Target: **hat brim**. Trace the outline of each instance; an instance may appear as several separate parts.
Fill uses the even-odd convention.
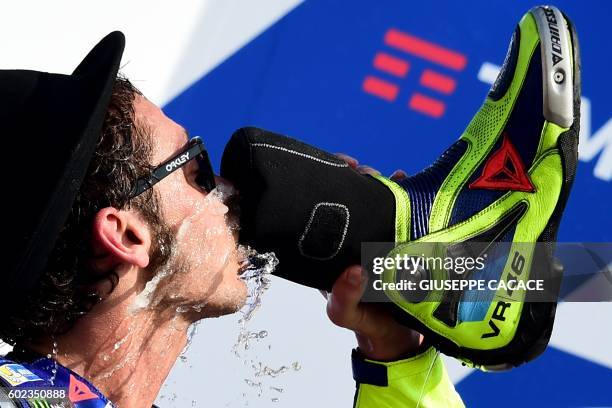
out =
[[[62,229],[70,213],[73,204],[87,171],[100,137],[103,124],[120,64],[125,45],[125,36],[117,31],[107,35],[93,48],[72,73],[70,80],[75,81],[76,97],[82,96],[79,108],[79,115],[75,115],[71,131],[77,134],[68,155],[62,175],[52,190],[44,210],[40,217],[27,245],[14,270],[12,286],[15,294],[23,293],[34,286],[39,280]]]

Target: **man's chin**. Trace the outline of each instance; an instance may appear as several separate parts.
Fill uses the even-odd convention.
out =
[[[245,283],[238,279],[237,282],[230,287],[224,288],[219,288],[214,295],[210,298],[205,307],[201,308],[197,321],[198,320],[215,317],[236,313],[246,304],[247,296],[247,288]]]
[[[229,307],[225,309],[226,313],[223,314],[229,314],[234,313],[238,311],[244,307],[246,303],[248,294],[247,287],[246,283],[242,279],[237,279],[237,283],[235,287],[233,292],[229,298],[233,300],[228,304]]]

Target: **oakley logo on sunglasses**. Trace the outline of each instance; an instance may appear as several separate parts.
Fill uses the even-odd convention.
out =
[[[189,152],[187,152],[182,155],[174,160],[168,163],[165,167],[166,171],[170,172],[178,167],[182,165],[189,160]]]

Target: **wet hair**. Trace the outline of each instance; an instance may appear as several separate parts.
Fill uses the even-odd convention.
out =
[[[100,139],[84,180],[74,202],[69,216],[50,256],[46,268],[37,284],[23,299],[23,303],[10,311],[4,310],[0,318],[0,338],[11,344],[64,333],[71,329],[78,318],[86,314],[105,295],[94,291],[93,285],[103,280],[110,280],[111,292],[115,288],[119,278],[115,270],[100,272],[92,269],[91,229],[95,215],[101,208],[135,209],[149,225],[152,231],[153,245],[148,270],[153,271],[168,261],[174,237],[162,218],[158,195],[151,188],[133,200],[128,198],[137,178],[151,171],[152,143],[149,130],[145,124],[136,122],[134,111],[134,99],[141,93],[125,78],[119,75],[113,87],[111,100],[104,121]]]

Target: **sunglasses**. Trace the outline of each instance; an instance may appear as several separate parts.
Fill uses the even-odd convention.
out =
[[[197,160],[199,171],[195,182],[208,193],[212,192],[216,185],[214,172],[206,149],[202,140],[199,136],[195,136],[188,141],[184,149],[180,152],[157,167],[148,176],[140,177],[136,182],[136,184],[129,198],[135,198],[150,188],[175,171],[181,168],[192,160]]]

